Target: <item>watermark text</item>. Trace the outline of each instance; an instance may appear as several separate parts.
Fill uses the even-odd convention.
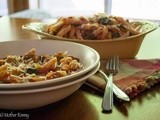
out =
[[[29,119],[29,114],[25,113],[17,112],[15,113],[11,111],[12,112],[0,112],[0,118],[22,118]]]

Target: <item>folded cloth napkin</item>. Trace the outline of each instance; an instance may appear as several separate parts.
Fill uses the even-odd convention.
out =
[[[149,89],[156,83],[160,81],[160,59],[139,60],[134,59],[121,59],[120,61],[120,65],[119,72],[118,74],[114,76],[114,80],[113,81],[115,85],[116,85],[127,94],[131,97],[134,97],[139,93],[147,89]],[[106,83],[102,77],[99,73],[96,73],[96,74],[88,78],[87,81],[89,84],[103,91],[105,89],[105,85]],[[105,61],[101,61],[101,69],[104,70],[105,70],[105,66],[106,62]]]

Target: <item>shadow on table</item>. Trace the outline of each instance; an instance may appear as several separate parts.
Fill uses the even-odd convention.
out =
[[[76,92],[70,96],[62,100],[52,104],[48,105],[44,107],[34,109],[26,110],[14,111],[16,110],[0,110],[1,115],[8,114],[22,114],[26,115],[26,117],[24,116],[19,117],[21,116],[13,117],[15,116],[9,117],[6,116],[0,117],[0,120],[12,120],[11,118],[18,120],[24,120],[28,119],[29,117],[29,120],[82,120],[87,119],[94,120],[98,120],[98,114],[96,110],[92,104],[91,104],[89,100],[87,100],[83,93],[83,92],[78,91]],[[28,114],[28,118],[27,117]]]
[[[151,103],[159,99],[160,99],[160,86],[159,88],[160,83],[157,83],[159,84],[155,84],[151,89],[146,90],[139,94],[134,98],[133,99],[132,97],[130,102],[121,101],[115,97],[114,100],[114,106],[118,112],[119,111],[124,117],[125,115],[126,119],[129,115],[130,114],[131,114],[130,110],[132,109],[133,110],[134,108],[145,109],[146,105],[153,104]],[[89,93],[90,94],[94,94],[94,95],[99,97],[103,97],[103,93],[99,91],[97,91],[87,86],[83,86],[80,88],[84,91]]]

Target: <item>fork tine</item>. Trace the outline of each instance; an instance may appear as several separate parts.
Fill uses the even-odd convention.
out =
[[[106,64],[106,69],[110,70],[108,69],[110,69],[109,59]]]
[[[112,58],[111,58],[107,60],[106,68],[109,70],[112,70],[112,66],[113,62]]]
[[[118,55],[114,55],[113,58],[108,59],[106,66],[106,71],[110,72],[111,73],[115,73],[119,71],[119,56]]]
[[[111,58],[108,63],[109,63],[109,70],[112,70],[113,62],[113,60]]]
[[[112,69],[115,70],[116,70],[116,66],[117,68],[116,64],[117,60],[116,62],[117,58],[115,55],[113,58],[113,63],[112,61],[113,66]]]
[[[115,66],[116,68],[115,69],[117,73],[119,70],[119,56],[117,54],[115,57]]]

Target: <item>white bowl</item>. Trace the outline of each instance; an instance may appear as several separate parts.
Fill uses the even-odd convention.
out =
[[[1,90],[0,93],[1,98],[0,99],[0,108],[2,109],[6,109],[19,110],[30,109],[44,106],[58,101],[65,98],[70,95],[81,87],[81,85],[85,82],[87,78],[96,73],[100,66],[100,64],[96,65],[91,71],[84,76],[71,82],[55,86],[46,87],[42,88],[33,89],[21,90]]]
[[[0,89],[9,89],[22,88],[24,89],[28,87],[32,87],[50,84],[58,84],[67,83],[68,81],[69,80],[73,78],[78,77],[85,74],[91,70],[99,63],[99,58],[100,60],[99,54],[93,49],[87,46],[76,43],[64,41],[60,41],[44,40],[46,41],[40,40],[26,40],[24,41],[16,41],[0,42],[0,58],[7,57],[5,56],[9,54],[16,55],[22,55],[29,50],[33,48],[36,48],[36,54],[53,54],[57,52],[63,52],[67,51],[69,56],[70,55],[71,55],[80,59],[80,61],[82,64],[84,68],[84,69],[74,74],[69,75],[64,77],[58,78],[53,79],[55,80],[49,80],[37,82],[28,83],[16,84],[0,84]]]

